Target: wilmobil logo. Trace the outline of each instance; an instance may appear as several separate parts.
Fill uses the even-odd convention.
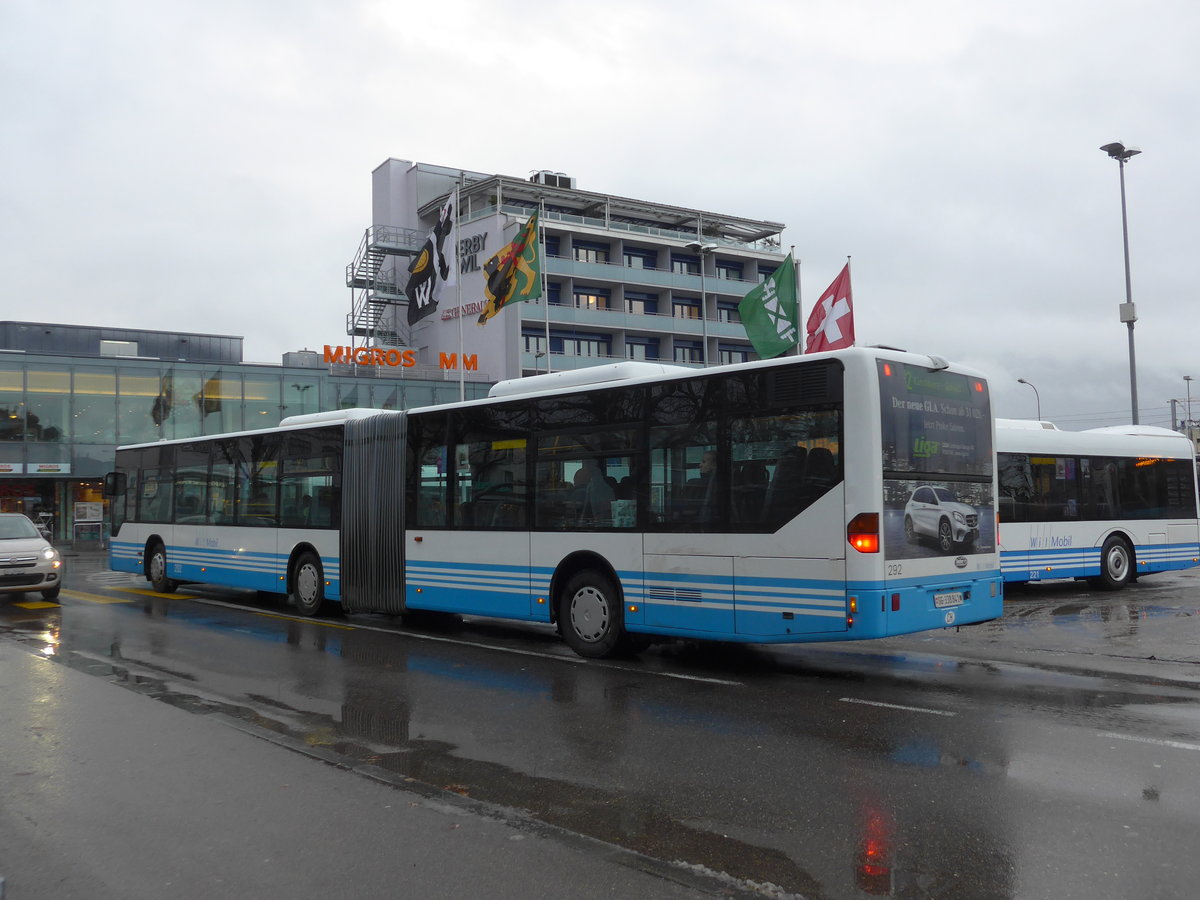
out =
[[[413,367],[417,365],[416,352],[411,349],[401,350],[392,348],[335,346],[325,345],[323,359],[325,363],[367,366]],[[459,369],[459,354],[439,352],[439,369]],[[478,360],[476,354],[462,354],[462,368],[467,371],[478,371]]]
[[[964,556],[959,556],[955,559],[954,563],[957,568],[966,568],[968,564],[968,559]]]

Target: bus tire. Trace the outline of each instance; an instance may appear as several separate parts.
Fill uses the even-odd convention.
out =
[[[308,617],[314,617],[327,612],[327,603],[324,593],[323,572],[319,557],[310,550],[300,554],[295,561],[289,581],[291,588],[289,599],[299,614]]]
[[[151,548],[148,566],[149,574],[149,579],[155,591],[161,593],[173,593],[179,584],[167,576],[167,557],[165,548],[162,543],[157,543]]]
[[[571,577],[562,593],[558,613],[558,624],[564,640],[578,655],[588,658],[606,658],[624,652],[626,645],[621,602],[616,586],[606,575],[594,570],[582,570]]]
[[[937,536],[938,545],[942,553],[951,553],[954,548],[953,531],[949,520],[944,518],[939,521]]]
[[[1122,588],[1133,580],[1133,572],[1134,564],[1132,551],[1128,543],[1121,537],[1114,535],[1106,539],[1101,550],[1100,563],[1100,575],[1090,580],[1092,585],[1102,590],[1114,591]]]

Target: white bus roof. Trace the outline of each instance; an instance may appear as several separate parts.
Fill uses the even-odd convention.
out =
[[[1053,423],[1028,420],[996,419],[996,450],[1001,452],[1042,453],[1052,455],[1081,455],[1142,457],[1193,458],[1194,454],[1191,443],[1186,436],[1163,427],[1132,425],[1112,426],[1073,432],[1058,429]]]

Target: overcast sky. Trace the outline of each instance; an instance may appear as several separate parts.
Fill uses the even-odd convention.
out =
[[[345,342],[346,269],[371,218],[370,171],[389,156],[519,177],[544,168],[574,175],[580,188],[787,223],[782,242],[796,247],[805,312],[851,255],[858,340],[932,353],[977,366],[990,374],[997,415],[1032,418],[1038,389],[1043,416],[1073,429],[1130,421],[1128,338],[1117,311],[1125,295],[1118,165],[1097,148],[1115,140],[1144,150],[1126,168],[1141,423],[1170,425],[1169,400],[1185,398],[1184,374],[1200,375],[1200,311],[1195,274],[1200,186],[1200,7],[1194,2],[861,2],[568,2],[441,0],[437,3],[289,0],[0,0],[0,282],[6,319],[243,335],[246,360],[278,363],[283,352]],[[1200,381],[1192,411],[1200,419]]]

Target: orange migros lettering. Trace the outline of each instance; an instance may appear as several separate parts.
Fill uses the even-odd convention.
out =
[[[439,352],[439,365],[441,369],[454,369],[458,367],[458,353],[453,353],[447,354],[444,352]],[[478,367],[477,354],[463,354],[462,361],[462,365],[465,370],[472,371],[476,371]]]
[[[387,349],[381,348],[324,345],[323,359],[325,363],[348,364],[352,363],[363,366],[385,366],[411,368],[417,365],[416,351],[409,349],[401,350],[394,348]],[[458,353],[440,353],[440,368],[445,369],[453,369],[458,367]],[[462,361],[464,369],[474,371],[478,369],[477,354],[463,354]]]

